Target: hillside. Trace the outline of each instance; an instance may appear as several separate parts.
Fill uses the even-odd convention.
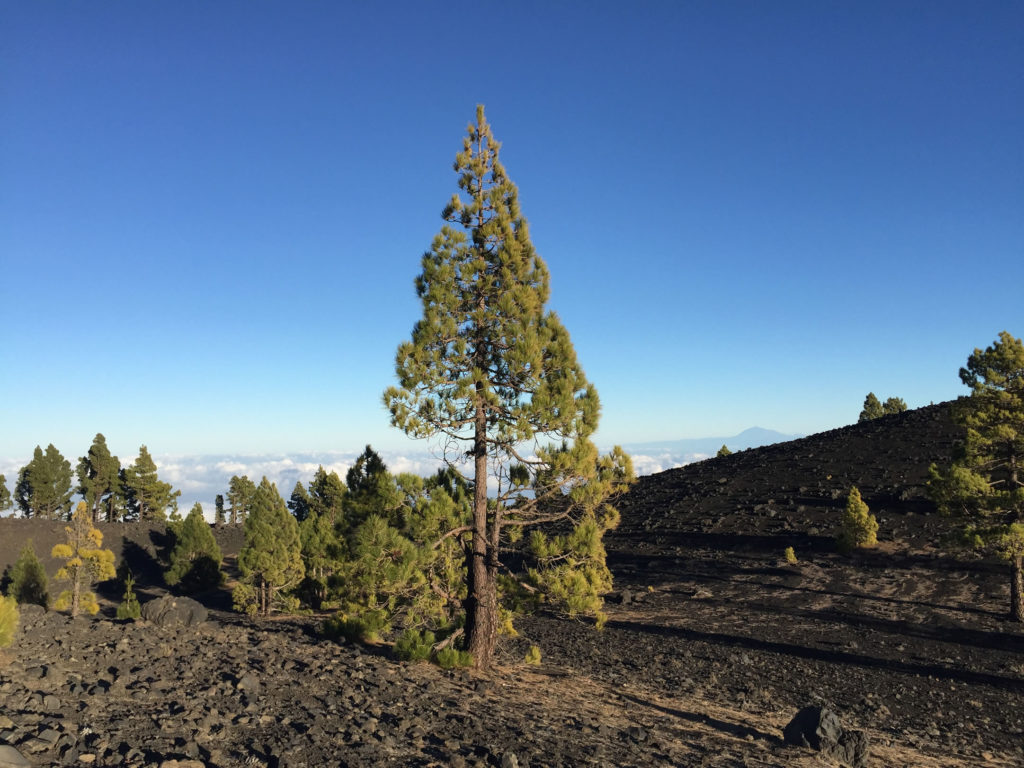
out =
[[[870,766],[932,768],[1024,766],[1024,629],[1007,620],[1007,568],[935,546],[952,524],[935,515],[923,492],[928,463],[948,459],[959,437],[945,406],[935,406],[641,478],[621,503],[622,525],[606,540],[617,589],[608,599],[610,620],[602,632],[587,623],[545,613],[518,619],[519,636],[501,641],[499,667],[488,675],[392,661],[386,648],[328,644],[317,635],[315,616],[257,622],[217,609],[206,624],[182,631],[28,611],[22,632],[0,672],[0,737],[35,765],[290,766],[308,765],[519,766],[701,766],[713,768],[807,768],[824,765],[810,750],[782,744],[781,729],[804,704],[824,704],[871,739]],[[881,523],[879,548],[847,556],[836,554],[832,535],[849,485],[858,484]],[[16,552],[19,541],[49,525],[6,519],[0,529],[4,552]],[[122,535],[123,551],[146,560],[154,534]],[[533,643],[544,653],[541,667],[525,667],[522,656]],[[790,566],[781,559],[783,547],[794,546],[800,562]]]

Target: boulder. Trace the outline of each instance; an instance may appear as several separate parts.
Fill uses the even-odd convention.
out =
[[[866,768],[868,762],[869,742],[866,734],[857,730],[844,730],[837,715],[830,710],[816,706],[808,706],[803,708],[796,714],[783,731],[784,741],[788,744],[808,747],[848,768]]]
[[[149,601],[141,607],[141,618],[158,626],[164,627],[173,626],[192,626],[205,622],[208,615],[206,608],[196,601],[186,597],[166,596]]]

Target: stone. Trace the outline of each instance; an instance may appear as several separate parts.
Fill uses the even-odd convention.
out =
[[[32,765],[19,751],[12,746],[8,745],[0,745],[0,768],[21,768]]]
[[[141,618],[158,626],[164,627],[185,626],[193,626],[205,622],[208,615],[206,608],[196,601],[186,597],[166,596],[146,602],[141,609]]]
[[[844,730],[837,715],[829,709],[816,706],[808,706],[801,709],[786,726],[783,732],[784,742],[791,745],[808,747],[848,768],[866,768],[869,749],[869,742],[865,732],[854,730]]]

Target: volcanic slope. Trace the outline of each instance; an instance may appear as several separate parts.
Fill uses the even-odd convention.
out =
[[[617,591],[609,596],[607,626],[599,632],[590,623],[544,613],[517,619],[518,637],[501,639],[498,667],[487,675],[393,661],[387,648],[327,643],[318,633],[319,616],[259,621],[218,609],[228,595],[206,595],[212,621],[181,631],[112,620],[114,604],[107,598],[96,620],[26,609],[18,638],[0,662],[0,740],[35,765],[223,766],[388,765],[672,766],[802,768],[824,765],[810,750],[783,745],[782,728],[802,705],[822,702],[836,711],[845,726],[865,730],[871,740],[870,765],[933,768],[1024,765],[1024,633],[1006,618],[1009,579],[1005,566],[936,547],[953,524],[936,516],[923,491],[929,462],[948,460],[960,435],[941,405],[644,477],[621,501],[622,525],[606,539]],[[881,525],[877,549],[841,557],[833,547],[836,524],[851,483],[859,486]],[[125,558],[151,563],[139,576],[158,571],[159,536],[108,526],[105,535]],[[13,557],[38,521],[5,520],[1,528]],[[529,667],[523,657],[531,644],[541,647],[543,664]],[[792,566],[781,559],[784,547],[793,546],[800,562]],[[144,583],[146,597],[160,593],[159,584]]]
[[[938,546],[956,523],[938,516],[925,494],[928,464],[948,462],[963,432],[951,421],[948,404],[940,404],[792,441],[709,460],[640,479],[619,504],[623,523],[605,540],[619,595],[604,633],[564,630],[555,638],[528,620],[521,624],[546,649],[546,659],[585,677],[616,685],[683,718],[699,719],[701,703],[737,713],[736,719],[718,718],[720,730],[752,728],[761,734],[805,704],[827,704],[847,726],[867,730],[877,765],[1024,765],[1024,632],[1007,619],[1009,568]],[[834,537],[850,486],[859,487],[880,524],[879,547],[844,556],[836,552]],[[793,546],[799,562],[789,565],[782,557],[785,547]],[[911,749],[878,761],[886,749]]]

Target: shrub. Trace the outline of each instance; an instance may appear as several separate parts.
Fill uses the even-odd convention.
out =
[[[420,631],[413,629],[407,629],[396,641],[394,647],[394,653],[399,660],[408,661],[424,661],[429,660],[436,637],[431,631]]]
[[[351,614],[342,612],[325,620],[323,626],[324,633],[332,639],[344,638],[351,641],[367,643],[376,643],[380,641],[381,635],[390,629],[387,619],[387,614],[384,610],[370,607],[361,609]]]
[[[23,548],[11,571],[8,595],[12,597],[20,604],[30,603],[39,605],[45,608],[49,608],[50,598],[48,590],[48,580],[45,570],[37,556],[30,541]]]
[[[859,491],[856,487],[852,487],[849,493],[845,510],[843,514],[840,533],[837,537],[837,541],[840,551],[848,552],[856,548],[868,548],[876,546],[878,525],[875,516],[870,514],[867,504],[863,502]]]
[[[720,458],[731,455],[733,453],[724,443],[715,456]]]
[[[116,617],[123,620],[130,619],[134,620],[139,618],[141,614],[141,607],[133,589],[135,581],[129,570],[124,577],[125,590],[122,601],[117,608]]]
[[[787,563],[792,565],[797,563],[798,561],[793,547],[791,546],[784,549],[784,558]]]
[[[525,656],[525,663],[529,665],[539,665],[541,662],[541,652],[539,647],[535,645],[531,645]]]
[[[436,663],[441,667],[445,669],[449,669],[461,667],[469,667],[473,666],[473,658],[471,652],[448,647],[438,651],[435,656]]]
[[[19,624],[19,613],[17,601],[12,597],[0,597],[0,648],[8,647],[12,643]]]

